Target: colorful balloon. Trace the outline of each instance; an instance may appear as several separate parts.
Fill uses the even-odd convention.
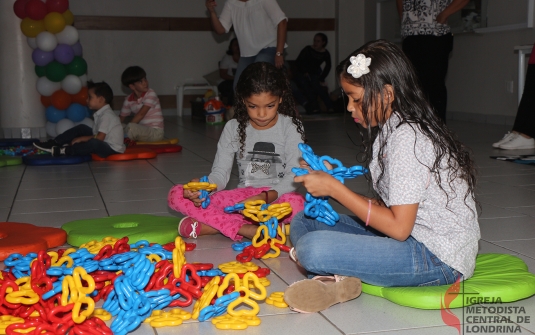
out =
[[[73,13],[69,10],[66,10],[66,11],[62,13],[63,18],[64,17],[66,24],[67,25],[73,25],[74,21],[74,17]]]
[[[41,96],[40,99],[43,106],[47,107],[51,106],[51,104],[50,97]]]
[[[72,101],[71,100],[71,96],[67,93],[64,91],[60,89],[52,94],[50,99],[51,99],[52,106],[53,106],[58,109],[62,110],[66,110],[68,108]]]
[[[47,121],[46,125],[45,126],[46,131],[47,135],[51,137],[55,137],[57,136],[56,129],[56,123],[54,123]]]
[[[69,74],[73,74],[77,76],[81,76],[85,74],[87,71],[87,64],[85,60],[81,57],[77,56],[75,56],[73,60],[68,64],[67,65],[67,69]]]
[[[61,82],[67,75],[67,71],[66,66],[56,61],[54,61],[49,63],[46,67],[46,76],[50,81],[55,82]]]
[[[51,51],[46,52],[38,48],[37,48],[33,50],[32,55],[32,59],[35,64],[39,66],[45,66],[54,60],[54,53]]]
[[[37,48],[36,38],[34,37],[27,37],[27,42],[29,46],[33,49]]]
[[[68,75],[62,80],[61,85],[62,89],[69,94],[72,95],[79,93],[82,88],[82,83],[79,77],[74,75]]]
[[[71,46],[66,44],[58,44],[56,48],[54,50],[54,56],[55,60],[62,64],[68,64],[72,62],[75,56],[74,57],[74,52]]]
[[[36,21],[26,17],[21,21],[21,25],[20,25],[22,33],[26,36],[29,37],[35,37],[41,32],[45,30],[45,26],[43,21],[42,20]]]
[[[87,105],[88,91],[87,87],[82,87],[78,93],[70,96],[73,103],[77,103],[81,105],[86,106]]]
[[[18,0],[14,3],[13,7],[15,14],[15,15],[21,19],[23,19],[27,17],[27,15],[25,7],[26,5],[30,0]]]
[[[45,16],[44,21],[44,26],[46,30],[50,32],[55,34],[60,32],[64,29],[66,25],[65,18],[60,13],[56,12],[50,12]]]
[[[74,48],[73,49],[75,57],[76,56],[82,56],[83,52],[83,49],[79,41],[78,41],[70,47]]]
[[[34,69],[36,74],[38,77],[42,77],[46,75],[46,67],[42,66],[38,66],[36,65]]]
[[[36,87],[38,92],[43,96],[49,97],[56,91],[61,89],[61,85],[58,81],[58,83],[50,81],[50,80],[45,77],[42,77],[37,80]]]
[[[44,31],[40,33],[39,33],[36,38],[36,43],[38,48],[44,51],[52,51],[57,47],[58,43],[58,41],[55,35],[49,32],[45,31]]]
[[[65,119],[66,115],[67,115],[65,110],[60,110],[54,107],[54,106],[50,106],[46,108],[45,112],[47,121],[54,123],[56,123],[61,120]]]
[[[94,122],[93,120],[88,117],[85,118],[81,121],[80,122],[76,122],[75,125],[84,124],[90,127],[91,128],[93,128]],[[87,111],[89,111],[88,108]]]
[[[87,74],[83,74],[85,75],[79,76],[79,77],[82,83],[83,88],[84,87],[87,87]]]
[[[47,0],[46,2],[46,6],[48,10],[48,12],[56,12],[63,13],[69,9],[69,1],[67,0]]]
[[[75,122],[79,122],[83,120],[86,116],[86,111],[87,107],[84,106],[76,103],[72,103],[67,109],[67,118],[72,121]]]
[[[41,0],[31,0],[26,3],[25,8],[26,13],[29,18],[35,20],[41,20],[48,14],[47,7]]]
[[[73,26],[67,25],[60,33],[56,34],[56,37],[59,43],[69,45],[71,46],[78,42],[79,38],[79,34],[77,29]]]

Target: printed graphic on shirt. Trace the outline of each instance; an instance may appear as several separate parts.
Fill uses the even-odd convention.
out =
[[[268,142],[256,142],[254,145],[253,150],[248,152],[242,160],[239,160],[240,177],[246,186],[266,185],[266,183],[276,184],[280,181],[277,179],[284,177],[284,165],[279,154],[275,152],[275,144]]]

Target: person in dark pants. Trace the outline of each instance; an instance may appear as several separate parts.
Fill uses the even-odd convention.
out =
[[[296,72],[293,79],[303,95],[306,99],[304,106],[308,114],[309,113],[319,112],[318,97],[320,97],[328,111],[332,111],[333,104],[329,96],[325,79],[329,73],[331,68],[331,57],[329,51],[325,48],[328,42],[327,36],[322,33],[317,33],[314,37],[313,44],[302,49],[295,62],[296,66]],[[322,70],[321,64],[325,64]]]
[[[441,119],[446,123],[447,91],[445,80],[448,68],[449,55],[453,48],[453,36],[447,23],[448,17],[460,10],[467,4],[469,0],[396,0],[398,12],[401,18],[401,34],[403,38],[402,49],[414,67],[422,88],[432,106]]]
[[[79,156],[83,155],[96,154],[101,157],[105,158],[112,154],[123,153],[125,150],[123,129],[119,118],[110,107],[113,97],[113,92],[109,85],[105,82],[95,83],[88,81],[88,95],[87,104],[90,109],[95,111],[94,116],[94,124],[92,128],[84,124],[81,124],[67,130],[53,139],[46,142],[33,143],[35,147],[43,151],[50,152],[52,156],[71,155]]]
[[[524,88],[512,131],[507,133],[500,141],[493,143],[493,147],[506,150],[527,149],[535,149],[535,65],[535,44],[534,44],[528,64]]]

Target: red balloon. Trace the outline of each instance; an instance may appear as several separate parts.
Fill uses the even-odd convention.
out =
[[[13,7],[15,14],[15,15],[21,19],[23,19],[27,17],[27,15],[25,7],[26,5],[30,0],[18,0],[14,3]]]
[[[27,16],[31,19],[34,20],[38,21],[44,19],[48,12],[47,11],[47,6],[40,0],[29,0],[26,5],[25,8]]]
[[[53,12],[64,13],[68,8],[69,10],[69,1],[67,0],[47,0],[46,2],[46,6],[48,10],[48,12]]]
[[[51,101],[50,97],[46,96],[41,96],[40,100],[43,105],[43,106],[48,107],[52,104]]]
[[[57,90],[59,91],[54,92],[50,98],[51,104],[56,108],[60,110],[66,110],[72,102],[71,96],[69,94],[62,90]]]
[[[82,88],[77,94],[73,95],[71,95],[72,101],[72,103],[77,103],[81,105],[86,106],[87,105],[88,91],[87,87],[82,87]]]

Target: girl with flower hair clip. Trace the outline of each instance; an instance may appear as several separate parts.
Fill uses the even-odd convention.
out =
[[[317,197],[325,196],[332,197],[350,210],[355,216],[340,215],[340,220],[332,227],[305,216],[303,212],[296,215],[292,221],[290,238],[294,246],[290,253],[291,257],[307,270],[310,278],[292,284],[285,292],[285,300],[294,311],[317,312],[337,303],[356,298],[361,293],[361,282],[381,286],[423,286],[448,285],[473,276],[480,235],[474,193],[476,180],[474,163],[466,147],[458,141],[433,111],[420,88],[411,64],[400,49],[390,42],[380,40],[366,43],[337,66],[337,73],[347,100],[347,110],[372,145],[364,148],[370,173],[368,178],[376,197],[369,198],[355,193],[330,175],[319,170],[293,179],[303,184],[309,193]]]

